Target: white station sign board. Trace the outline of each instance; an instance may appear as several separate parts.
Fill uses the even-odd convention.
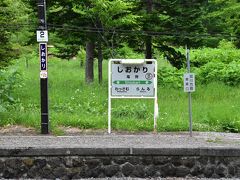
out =
[[[184,74],[184,92],[195,92],[195,74],[193,73],[188,73]]]
[[[108,105],[108,133],[111,133],[111,99],[122,99],[126,98],[133,99],[154,99],[154,129],[156,132],[158,112],[157,93],[157,61],[153,59],[111,59],[109,62],[109,71],[108,69],[109,76],[108,78],[109,82]]]
[[[37,42],[48,42],[48,31],[46,30],[38,30],[37,33]]]
[[[111,81],[112,85],[111,92],[112,96],[148,96],[153,97],[154,95],[154,87],[155,65],[154,63],[150,64],[114,64],[113,62],[112,67],[112,76]]]

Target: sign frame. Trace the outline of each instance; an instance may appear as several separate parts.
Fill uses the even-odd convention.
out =
[[[111,113],[112,105],[111,100],[114,99],[153,99],[154,101],[154,131],[156,131],[157,127],[158,108],[157,88],[157,61],[154,59],[110,59],[108,65],[108,131],[109,135],[111,132]],[[145,64],[149,63],[151,62],[155,65],[154,68],[154,78],[153,82],[154,86],[154,91],[153,96],[143,96],[145,95],[137,96],[136,95],[132,96],[126,95],[128,96],[120,95],[112,95],[112,73],[113,75],[112,68],[112,64],[114,63],[123,64],[134,65]]]
[[[38,30],[36,31],[37,37],[37,42],[41,43],[42,42],[48,42],[48,31],[46,30]],[[44,34],[41,34],[42,33]]]

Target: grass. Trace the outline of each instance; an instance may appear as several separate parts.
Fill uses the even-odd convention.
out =
[[[77,127],[83,129],[107,129],[108,88],[107,79],[107,61],[104,61],[104,77],[103,84],[99,85],[96,78],[94,83],[90,85],[85,84],[84,79],[84,68],[81,68],[78,61],[66,61],[55,58],[50,58],[49,63],[49,107],[51,128],[52,132],[59,133],[58,126],[68,126]],[[213,83],[208,85],[198,85],[195,93],[192,94],[193,110],[193,131],[217,131],[240,132],[240,89],[237,87],[232,87],[219,83]],[[39,67],[37,55],[29,61],[29,67],[26,69],[23,59],[16,61],[15,65],[22,74],[22,87],[15,90],[14,97],[19,99],[17,103],[10,107],[8,111],[1,114],[1,118],[0,125],[3,126],[9,124],[19,124],[34,127],[40,130],[40,106]],[[136,99],[138,100],[116,100],[114,99],[112,103],[112,126],[113,130],[141,131],[153,131],[153,102],[150,100]],[[188,95],[180,88],[162,87],[160,85],[158,91],[158,98],[160,115],[158,119],[158,131],[188,131]],[[164,62],[160,62],[159,66],[164,65]]]

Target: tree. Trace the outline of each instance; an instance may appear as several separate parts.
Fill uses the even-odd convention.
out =
[[[85,78],[86,82],[92,82],[94,73],[93,72],[93,64],[94,50],[97,45],[98,48],[99,68],[99,80],[101,83],[102,75],[102,49],[104,46],[110,49],[109,52],[112,58],[114,55],[114,45],[116,42],[116,38],[114,34],[115,30],[122,27],[127,28],[131,27],[135,23],[137,22],[137,16],[134,16],[131,12],[132,4],[125,0],[97,0],[75,1],[65,0],[67,1],[57,0],[58,1],[51,2],[49,12],[50,12],[48,22],[61,24],[63,29],[57,30],[58,35],[65,39],[65,43],[70,44],[77,44],[81,45],[86,44],[86,67],[85,71],[86,76]],[[73,33],[70,34],[67,30],[69,27],[73,28]],[[77,49],[72,52],[72,54],[77,53]]]
[[[208,7],[208,13],[206,17],[204,19],[205,24],[209,34],[214,34],[218,33],[231,35],[234,36],[239,36],[240,34],[240,23],[239,19],[240,15],[240,2],[237,0],[227,0],[229,1],[221,0],[213,0],[209,2]],[[231,39],[233,41],[234,41],[238,48],[239,46],[240,48],[240,42],[239,38]],[[224,37],[225,36],[221,37],[224,38]]]
[[[202,45],[200,40],[191,36],[205,32],[203,24],[202,17],[204,14],[204,0],[196,0],[192,1],[182,0],[178,0],[174,1],[170,0],[163,0],[159,1],[153,0],[144,0],[136,3],[137,7],[136,12],[141,18],[141,28],[147,36],[143,36],[142,39],[145,43],[146,50],[145,55],[146,58],[152,58],[153,51],[153,47],[158,49],[163,52],[168,59],[172,64],[178,68],[182,67],[184,63],[184,55],[182,55],[170,46],[184,46],[187,44],[192,47],[198,47]],[[173,62],[175,58],[176,62]]]
[[[86,2],[78,4],[80,3],[76,2],[74,6],[74,11],[82,15],[86,19],[90,22],[90,27],[97,30],[97,33],[96,37],[90,41],[97,41],[98,53],[98,64],[99,82],[103,81],[102,80],[102,59],[103,61],[102,54],[102,40],[105,44],[106,47],[112,50],[109,51],[112,58],[114,55],[114,36],[108,32],[114,32],[118,28],[125,27],[136,23],[137,16],[132,15],[130,10],[132,5],[126,1],[122,0],[93,0],[86,4]],[[91,71],[93,70],[87,69],[85,71]],[[88,59],[86,59],[86,63],[88,63]],[[92,44],[90,47],[94,47]],[[88,66],[91,68],[93,66]],[[92,78],[90,81],[94,79]],[[111,39],[108,38],[111,37]]]
[[[12,46],[10,41],[11,39],[11,33],[10,33],[12,29],[9,27],[8,26],[8,22],[11,22],[14,18],[13,14],[11,13],[9,5],[9,1],[3,0],[1,1],[0,2],[0,26],[1,24],[0,32],[1,36],[0,37],[0,55],[1,59],[0,64],[0,68],[7,67],[5,66],[9,65],[10,61],[13,56],[14,55],[12,51],[13,51]]]
[[[17,58],[19,54],[18,50],[19,46],[24,45],[29,41],[30,33],[29,34],[29,29],[28,27],[24,27],[23,24],[28,26],[28,20],[28,14],[30,11],[27,6],[26,6],[22,0],[2,0],[0,3],[0,35],[1,33],[0,40],[0,55],[1,59],[0,64],[0,68],[7,67],[10,63],[11,59],[16,58]]]

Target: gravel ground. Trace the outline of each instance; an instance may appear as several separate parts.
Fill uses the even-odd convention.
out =
[[[204,132],[193,132],[193,137],[190,137],[188,132],[181,132],[177,133],[175,132],[173,133],[160,133],[134,134],[114,133],[110,134],[103,133],[98,135],[78,134],[71,136],[53,136],[49,135],[45,136],[37,135],[27,135],[23,136],[18,134],[9,136],[10,134],[0,135],[0,148],[5,147],[14,147],[18,148],[25,147],[42,147],[77,147],[86,148],[84,147],[93,148],[95,147],[100,148],[110,148],[133,147],[141,148],[145,147],[152,148],[194,148],[201,147],[236,148],[240,148],[240,134],[228,133]]]

